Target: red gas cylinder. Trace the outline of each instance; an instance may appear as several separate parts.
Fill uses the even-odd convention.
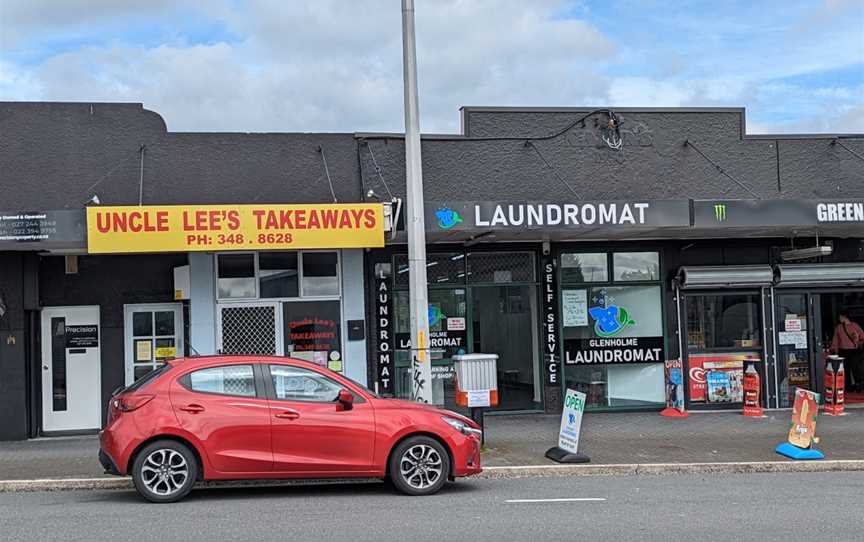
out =
[[[761,379],[753,364],[750,364],[745,371],[743,379],[744,403],[743,414],[746,416],[761,417],[763,414],[763,409],[760,404],[760,397]]]

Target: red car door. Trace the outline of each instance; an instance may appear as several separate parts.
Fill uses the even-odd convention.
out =
[[[241,473],[272,472],[273,460],[269,405],[264,390],[257,390],[253,364],[237,364],[203,368],[189,373],[172,383],[170,390],[171,401],[180,424],[199,439],[210,462],[217,471],[224,473]]]
[[[296,473],[331,475],[338,473],[356,473],[372,471],[375,431],[374,408],[357,393],[351,410],[341,410],[336,398],[340,390],[349,388],[322,372],[287,364],[263,365],[271,397],[270,401],[271,427],[273,439],[274,471]]]

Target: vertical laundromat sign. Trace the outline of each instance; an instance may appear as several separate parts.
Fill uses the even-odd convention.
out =
[[[394,395],[394,377],[393,373],[395,364],[391,331],[391,312],[392,308],[391,291],[391,265],[387,263],[378,263],[375,267],[375,292],[374,315],[376,331],[375,347],[376,375],[377,392],[383,395]]]
[[[542,324],[544,351],[544,362],[546,369],[546,376],[545,380],[547,385],[554,386],[559,384],[559,371],[560,365],[558,319],[558,304],[556,270],[554,258],[550,256],[544,256],[542,260],[542,285],[543,317]]]

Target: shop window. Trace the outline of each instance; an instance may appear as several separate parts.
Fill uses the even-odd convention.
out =
[[[302,254],[303,268],[302,286],[304,296],[330,296],[339,294],[338,265],[338,255],[334,252],[307,252]]]
[[[561,282],[568,282],[581,283],[590,282],[607,282],[609,278],[608,269],[608,258],[606,253],[567,253],[561,255]]]
[[[299,297],[298,252],[261,252],[259,256],[259,276],[260,298]]]
[[[467,279],[465,253],[428,253],[427,258],[427,283],[431,286],[441,285],[445,286],[465,283]],[[395,282],[396,286],[409,286],[409,267],[407,254],[400,254],[393,257],[396,269]]]
[[[656,407],[665,401],[664,376],[665,347],[662,290],[660,283],[659,254],[655,252],[633,252],[605,253],[566,253],[561,256],[561,318],[564,359],[564,378],[566,386],[586,393],[586,407],[594,409]],[[625,285],[621,282],[647,282],[651,284]]]
[[[740,349],[749,350],[761,348],[761,312],[759,306],[759,296],[755,294],[724,295],[686,295],[687,329],[687,342],[690,350]]]
[[[469,283],[490,283],[535,282],[535,266],[533,253],[527,252],[476,252],[467,254],[468,270],[467,277]]]
[[[241,254],[220,254],[217,259],[218,287],[218,298],[247,298],[256,297],[255,260],[255,255],[250,253]]]
[[[338,372],[343,371],[343,363],[341,349],[341,306],[339,300],[322,300],[318,301],[287,301],[282,303],[285,352],[292,357],[309,361]]]
[[[340,292],[339,252],[321,252],[285,251],[284,252],[236,253],[217,254],[217,287],[219,299],[269,299],[338,296]]]
[[[658,281],[660,276],[659,255],[657,252],[617,252],[613,254],[613,280],[622,282],[627,281]]]

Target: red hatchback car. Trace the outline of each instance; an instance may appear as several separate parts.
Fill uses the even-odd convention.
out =
[[[480,431],[476,422],[456,413],[413,402],[382,398],[351,380],[314,364],[289,358],[252,356],[214,356],[173,360],[116,394],[110,401],[106,426],[100,433],[99,459],[108,474],[131,475],[138,493],[152,502],[174,502],[187,495],[197,480],[217,480],[309,478],[386,478],[407,495],[427,495],[439,491],[446,481],[480,472]]]

